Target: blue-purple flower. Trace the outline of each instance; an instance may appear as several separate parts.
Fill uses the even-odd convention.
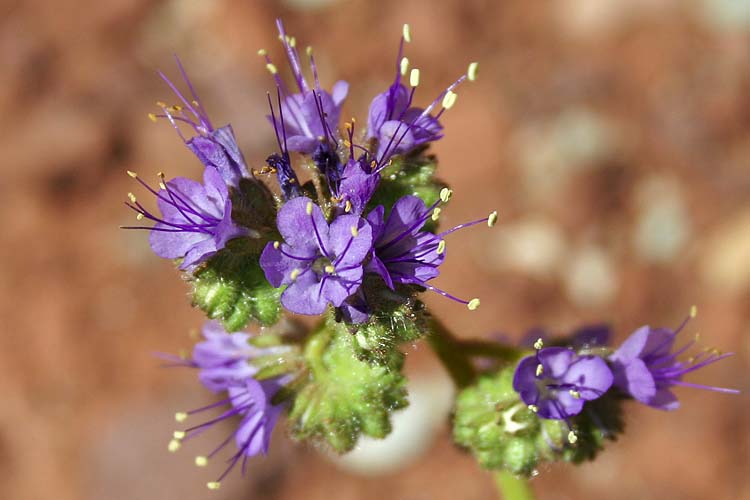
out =
[[[329,226],[320,208],[305,196],[288,201],[280,210],[277,217],[277,227],[285,242],[269,242],[261,255],[260,263],[268,280],[274,287],[287,286],[281,296],[281,304],[290,311],[301,314],[314,315],[324,312],[328,304],[338,307],[360,287],[363,273],[362,262],[369,253],[372,245],[372,230],[365,220],[355,215],[343,215],[336,217]]]
[[[153,227],[143,226],[128,226],[124,229],[145,229],[150,230],[149,242],[152,249],[158,256],[171,259],[183,259],[179,269],[189,269],[204,261],[223,248],[230,239],[252,234],[250,230],[239,226],[232,221],[232,204],[225,181],[216,169],[207,166],[204,172],[204,184],[180,176],[164,183],[162,175],[159,192],[152,188],[133,172],[128,172],[130,176],[139,181],[146,189],[157,197],[157,204],[162,216],[156,216],[149,211],[130,193],[128,206],[136,212],[138,220],[146,219],[156,223]]]
[[[589,355],[581,356],[571,349],[560,347],[539,348],[536,354],[525,358],[520,361],[514,374],[513,387],[519,394],[522,401],[542,418],[565,420],[580,413],[586,401],[597,399],[609,390],[613,382],[613,375],[605,360],[597,356]]]
[[[162,118],[168,119],[188,147],[206,167],[210,167],[217,170],[228,186],[237,187],[241,178],[249,176],[244,158],[239,148],[232,128],[229,124],[219,128],[214,128],[203,106],[180,61],[176,58],[180,72],[190,92],[191,99],[186,98],[168,78],[161,71],[159,74],[183,104],[168,106],[164,103],[157,103],[162,109],[162,114],[150,114],[151,119]],[[189,138],[185,137],[179,127],[179,122],[188,125],[194,134]]]
[[[685,382],[682,379],[684,375],[732,355],[732,353],[721,354],[713,349],[705,350],[683,362],[679,357],[695,344],[695,340],[690,341],[680,348],[674,348],[677,336],[687,323],[687,319],[676,331],[665,328],[654,328],[644,326],[636,330],[610,357],[617,387],[638,401],[655,408],[665,410],[675,410],[681,405],[670,388],[674,386],[684,386],[728,393],[737,393],[740,391]]]
[[[479,305],[478,299],[464,300],[426,283],[439,275],[439,266],[444,262],[446,246],[444,240],[445,236],[459,229],[486,222],[491,228],[495,223],[498,215],[494,212],[488,217],[457,226],[438,234],[423,230],[424,224],[430,219],[437,220],[440,212],[439,204],[449,199],[450,191],[444,188],[440,200],[428,208],[420,198],[412,195],[405,196],[396,201],[386,219],[384,216],[385,210],[383,206],[378,206],[368,214],[367,219],[373,229],[373,255],[367,267],[367,271],[380,275],[388,286],[393,289],[396,283],[421,286],[474,309]]]

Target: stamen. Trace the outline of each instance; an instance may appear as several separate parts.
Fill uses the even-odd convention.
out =
[[[400,62],[400,72],[402,76],[405,76],[408,71],[409,67],[409,60],[407,57],[403,57]]]
[[[498,216],[497,211],[492,211],[488,217],[487,222],[488,227],[493,227],[497,224]]]
[[[263,57],[267,55],[268,53],[266,49],[260,48],[257,52],[258,55]]]
[[[572,397],[576,399],[580,399],[581,397],[581,393],[573,389],[571,389],[570,388],[569,393]]]
[[[538,407],[536,405],[530,404],[532,405],[528,405],[528,408],[531,412],[536,413],[538,412]]]
[[[351,233],[353,237],[357,237],[358,235],[358,229],[356,226],[352,226],[351,229]]]
[[[447,110],[454,106],[455,103],[457,98],[457,94],[450,90],[448,90],[445,94],[444,99],[443,97],[442,104],[443,108]]]
[[[181,445],[180,441],[175,439],[173,439],[168,443],[168,447],[167,447],[169,452],[174,453],[180,449]]]
[[[452,190],[448,188],[442,188],[439,195],[440,198],[443,203],[447,203],[451,198],[453,194]]]
[[[420,75],[420,70],[417,68],[411,69],[409,81],[411,87],[416,87],[419,85]]]
[[[438,250],[436,250],[439,255],[442,255],[443,254],[445,250],[446,244],[444,240],[441,240],[438,244],[437,249]]]
[[[441,208],[439,207],[435,207],[432,213],[431,218],[433,221],[437,221],[439,218],[441,212]]]
[[[280,245],[280,241],[274,241],[273,244],[274,249],[279,249]]]
[[[403,24],[402,35],[405,42],[410,43],[411,41],[410,25],[409,24]]]
[[[313,208],[313,204],[312,202],[308,202],[306,206],[306,211],[307,215],[312,215]]]
[[[467,71],[467,77],[469,81],[476,81],[478,69],[478,62],[473,62],[469,64]]]
[[[542,364],[541,363],[537,365],[536,372],[536,377],[540,377],[543,373],[544,369]]]
[[[132,171],[127,170],[126,172],[128,176],[129,176],[134,179],[136,179],[138,174]]]
[[[214,491],[217,490],[221,489],[220,488],[221,483],[217,481],[207,482],[207,488]]]
[[[132,203],[136,203],[137,201],[137,200],[135,196],[132,192],[129,192],[127,195],[127,196]]]
[[[175,420],[180,423],[185,421],[188,417],[188,413],[184,412],[177,412],[175,415]]]
[[[196,456],[195,459],[195,465],[199,467],[205,467],[208,463],[208,458],[204,456]]]
[[[325,265],[324,271],[329,274],[333,274],[335,271],[335,269],[333,265],[327,265],[326,267]]]
[[[278,70],[276,66],[272,63],[267,63],[266,65],[266,69],[268,70],[270,74],[275,75],[278,73]]]
[[[157,115],[153,113],[148,113],[148,117],[151,121],[155,123],[159,120],[157,120]]]
[[[185,438],[186,434],[184,431],[181,431],[177,430],[179,431],[174,431],[173,435],[174,439],[179,440],[181,440]]]
[[[480,300],[477,298],[473,298],[468,302],[467,307],[470,311],[473,311],[477,309],[480,305]]]
[[[697,312],[697,307],[696,305],[692,305],[689,314],[690,318],[694,318],[697,316],[698,310]]]
[[[578,438],[575,432],[571,430],[568,434],[567,437],[568,441],[570,444],[574,444],[577,442]]]
[[[351,212],[352,208],[352,206],[351,201],[347,199],[345,205],[345,212],[347,213]]]
[[[290,274],[290,279],[293,281],[295,281],[300,274],[301,274],[302,270],[298,268],[296,268],[292,270]]]
[[[534,349],[539,350],[543,349],[544,343],[542,338],[538,338],[534,343],[533,345]]]

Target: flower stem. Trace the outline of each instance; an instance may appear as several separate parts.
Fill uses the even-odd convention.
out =
[[[510,472],[506,471],[499,471],[494,473],[494,477],[497,488],[500,494],[500,498],[506,500],[534,500],[534,495],[526,479],[516,476]]]
[[[466,355],[471,356],[493,358],[508,362],[516,361],[521,355],[522,351],[514,347],[504,345],[500,343],[496,342],[481,340],[462,340],[457,342],[457,347]]]
[[[427,339],[433,350],[441,361],[456,385],[460,389],[469,385],[473,380],[476,374],[473,366],[469,357],[459,346],[460,343],[438,319],[432,316],[430,320],[430,334]]]

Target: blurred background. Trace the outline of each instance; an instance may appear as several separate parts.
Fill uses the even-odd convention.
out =
[[[199,499],[209,497],[204,485],[221,471],[194,468],[191,456],[205,451],[214,441],[189,443],[175,456],[166,451],[175,413],[211,401],[190,371],[160,369],[152,351],[175,352],[192,346],[188,333],[202,325],[202,315],[189,307],[188,290],[170,263],[151,254],[145,233],[118,230],[133,219],[122,203],[135,185],[124,170],[197,177],[202,169],[166,122],[150,123],[155,100],[174,100],[154,71],[178,77],[172,54],[180,55],[215,124],[232,123],[249,164],[258,168],[274,146],[264,98],[272,83],[255,51],[264,46],[281,62],[273,20],[280,15],[301,45],[314,44],[324,87],[342,78],[352,83],[344,115],[364,120],[370,99],[391,81],[402,22],[411,23],[413,39],[407,55],[423,71],[418,101],[426,104],[474,60],[481,61],[479,82],[460,88],[457,106],[445,115],[446,135],[434,148],[441,161],[440,174],[456,191],[443,223],[450,226],[498,209],[501,222],[492,230],[471,229],[454,236],[439,285],[463,297],[481,296],[483,306],[474,313],[434,295],[427,302],[462,338],[503,334],[515,340],[537,325],[561,334],[587,321],[609,321],[619,342],[641,324],[676,327],[695,303],[700,311],[687,333],[701,332],[703,345],[734,351],[738,355],[691,376],[693,381],[745,390],[740,397],[678,389],[683,408],[671,414],[629,404],[626,434],[593,464],[545,466],[532,483],[540,498],[579,499],[750,499],[749,339],[750,335],[750,3],[746,0],[563,0],[552,2],[469,0],[288,0],[284,1],[6,0],[0,4],[0,197],[2,201],[0,304],[0,497],[13,500]],[[397,419],[395,437],[378,446],[367,442],[343,461],[289,440],[280,425],[267,458],[253,461],[246,479],[234,474],[212,498],[325,499],[493,499],[492,477],[451,444],[448,427],[452,386],[424,343],[407,347],[407,369],[413,381],[412,407]]]

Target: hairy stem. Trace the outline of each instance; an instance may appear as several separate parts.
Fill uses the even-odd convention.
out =
[[[494,477],[497,489],[500,494],[499,498],[506,500],[533,500],[534,496],[527,480],[516,476],[510,472],[504,471],[499,471],[494,473]]]
[[[473,366],[469,357],[459,346],[460,343],[438,319],[432,316],[430,320],[430,334],[427,339],[433,350],[441,361],[456,385],[460,389],[469,385],[473,380],[476,374]]]

